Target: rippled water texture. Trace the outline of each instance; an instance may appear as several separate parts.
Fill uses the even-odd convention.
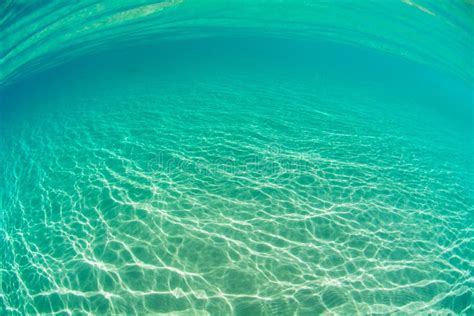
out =
[[[0,6],[0,149],[1,314],[127,314],[220,315],[417,314],[424,313],[473,315],[474,215],[473,211],[473,6],[467,1],[169,1],[156,2],[136,1],[5,1]]]

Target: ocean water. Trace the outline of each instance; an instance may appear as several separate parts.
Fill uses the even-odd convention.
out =
[[[185,1],[86,1],[6,1],[0,4],[0,198],[1,271],[0,313],[7,315],[42,314],[287,315],[414,314],[473,314],[474,217],[473,66],[474,11],[471,1]]]

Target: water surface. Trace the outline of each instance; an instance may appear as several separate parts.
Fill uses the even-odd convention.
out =
[[[171,1],[148,3],[119,1],[109,4],[84,1],[79,4],[11,2],[3,4],[0,88],[1,148],[0,190],[2,267],[1,309],[4,314],[49,313],[224,315],[288,315],[396,313],[472,314],[473,219],[472,62],[472,6],[464,2],[345,2],[263,2]]]

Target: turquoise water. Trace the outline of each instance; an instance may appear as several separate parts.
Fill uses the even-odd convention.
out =
[[[473,164],[473,5],[463,1],[248,1],[183,1],[46,2],[8,1],[0,5],[0,153],[1,313],[8,315],[39,314],[299,315],[340,314],[473,314],[474,215]]]

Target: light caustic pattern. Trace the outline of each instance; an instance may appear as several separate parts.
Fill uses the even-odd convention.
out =
[[[29,120],[23,120],[5,141],[3,178],[8,185],[3,198],[3,227],[2,310],[11,314],[76,312],[105,313],[155,313],[263,315],[311,315],[334,311],[339,314],[409,312],[472,313],[472,252],[474,248],[472,228],[472,192],[466,189],[469,180],[462,155],[457,155],[456,136],[441,127],[434,131],[427,114],[395,109],[399,106],[353,90],[320,89],[314,94],[316,83],[266,78],[265,85],[236,76],[169,84],[159,83],[160,91],[131,89],[115,95],[68,100],[67,110],[34,112]]]

